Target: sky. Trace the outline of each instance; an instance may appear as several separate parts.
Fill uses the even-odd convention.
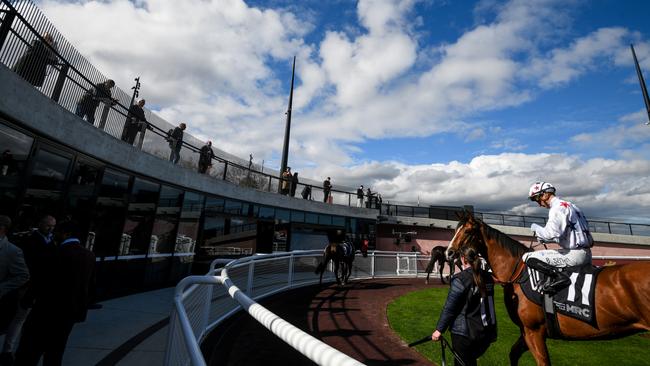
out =
[[[335,186],[355,187],[361,184],[381,193],[385,201],[426,205],[472,205],[480,211],[544,216],[546,212],[527,200],[528,187],[536,181],[549,181],[557,187],[558,195],[579,205],[588,218],[650,223],[650,128],[629,46],[633,43],[643,72],[650,79],[650,2],[610,0],[514,0],[510,1],[420,0],[243,1],[239,0],[118,0],[84,1],[43,0],[36,3],[70,42],[106,75],[111,76],[124,91],[129,89],[134,77],[139,75],[148,107],[171,123],[187,122],[189,134],[212,142],[215,147],[244,158],[253,153],[255,162],[279,169],[293,60],[296,56],[296,77],[292,115],[289,165],[302,176],[320,181],[330,175]]]

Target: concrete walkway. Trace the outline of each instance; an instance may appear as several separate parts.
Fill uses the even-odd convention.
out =
[[[159,365],[163,363],[168,327],[165,321],[169,316],[171,311],[174,288],[167,288],[159,290],[152,291],[114,299],[102,302],[103,309],[89,310],[86,322],[75,324],[69,339],[62,364],[72,366],[105,365],[141,366],[146,365]],[[155,331],[150,328],[156,325],[161,328]],[[145,338],[141,333],[150,330]]]

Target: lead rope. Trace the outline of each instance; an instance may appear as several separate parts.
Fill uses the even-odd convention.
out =
[[[442,361],[441,366],[447,366],[445,349],[448,348],[457,362],[460,366],[465,366],[465,365],[461,358],[453,348],[449,342],[441,335],[440,338]]]

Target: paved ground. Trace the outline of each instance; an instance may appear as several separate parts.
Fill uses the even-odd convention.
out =
[[[332,285],[299,289],[264,300],[260,303],[287,321],[367,365],[430,365],[432,364],[413,350],[408,348],[390,328],[386,315],[387,304],[393,299],[407,293],[426,287],[423,278],[417,279],[381,279],[357,281],[343,287]],[[204,353],[211,353],[210,365],[264,365],[280,363],[284,365],[314,365],[311,361],[285,344],[245,313],[235,317],[218,329],[204,344]]]

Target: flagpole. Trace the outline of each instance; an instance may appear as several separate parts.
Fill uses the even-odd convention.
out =
[[[648,115],[648,122],[646,122],[646,125],[650,125],[650,100],[647,89],[637,58],[633,45],[631,44],[631,50],[634,60],[637,74],[642,91],[644,102],[646,107],[646,111]]]

